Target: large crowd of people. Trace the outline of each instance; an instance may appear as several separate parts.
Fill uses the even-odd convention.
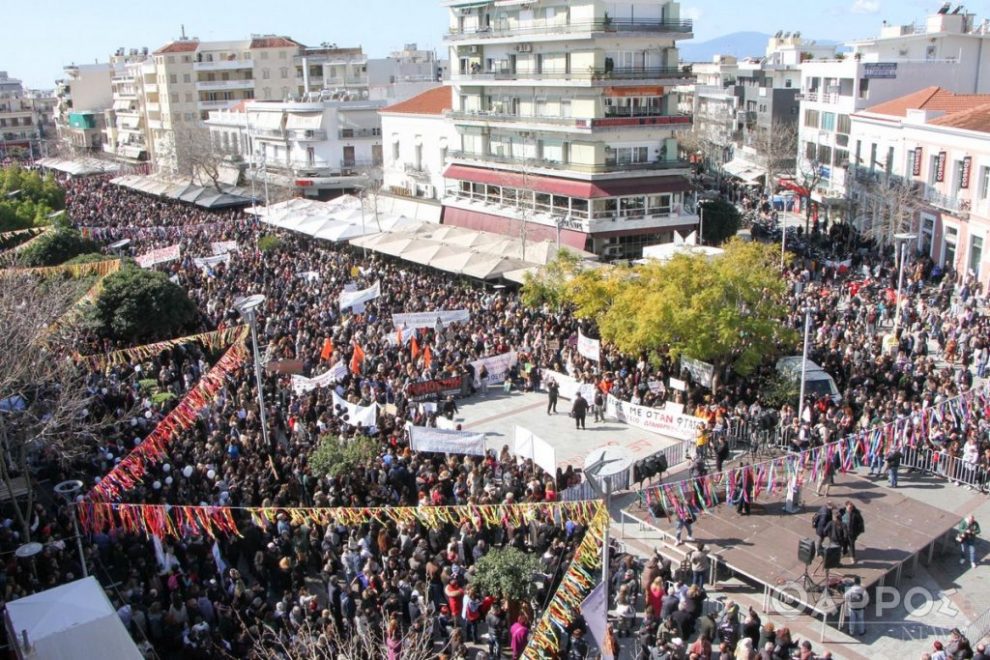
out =
[[[621,354],[605,344],[600,363],[584,359],[572,345],[579,329],[594,334],[594,328],[560,310],[526,308],[515,293],[342,247],[284,234],[273,250],[257,250],[258,237],[269,230],[241,210],[210,212],[125,190],[96,177],[65,180],[69,218],[104,245],[127,238],[130,257],[179,243],[181,259],[156,266],[189,292],[199,309],[201,331],[242,324],[233,302],[246,294],[264,294],[257,330],[268,360],[294,362],[306,377],[322,373],[340,361],[350,367],[337,385],[297,394],[283,370],[266,370],[262,379],[270,440],[263,440],[253,366],[247,362],[232,372],[196,424],[178,434],[139,484],[120,495],[121,502],[231,506],[418,506],[551,501],[581,478],[570,468],[552,475],[504,450],[480,457],[416,453],[409,449],[406,427],[435,425],[440,407],[410,400],[410,385],[454,376],[485,381],[472,362],[514,350],[520,358],[506,378],[518,390],[539,390],[543,368],[563,372],[626,401],[657,407],[678,393],[647,384],[682,375],[674,362]],[[84,538],[87,567],[108,582],[121,618],[151,657],[208,657],[220,651],[242,657],[263,656],[262,650],[309,639],[332,658],[353,638],[384,630],[382,657],[402,658],[418,632],[438,657],[467,658],[506,652],[517,658],[584,533],[573,521],[536,518],[527,526],[486,526],[475,520],[436,528],[371,520],[359,526],[308,524],[282,516],[275,525],[260,527],[243,519],[243,537],[211,539],[189,528],[180,540],[156,540],[110,528]],[[731,419],[756,425],[772,414],[785,443],[804,448],[900,417],[964,391],[985,372],[990,350],[990,324],[981,312],[982,292],[972,276],[937,272],[926,258],[917,258],[907,277],[900,321],[890,294],[898,278],[892,261],[872,253],[844,265],[797,262],[789,269],[791,326],[803,328],[805,307],[812,313],[811,356],[838,381],[843,401],[811,396],[800,411],[787,404],[777,410],[762,398],[756,384],[771,375],[772,364],[748,380],[721,373],[714,392],[695,384],[681,400],[718,434]],[[820,658],[788,634],[731,605],[716,619],[705,604],[704,584],[679,583],[659,555],[642,574],[614,584],[614,602],[644,613],[634,638],[643,658]],[[42,465],[53,481],[80,477],[90,487],[142,441],[218,357],[210,348],[189,342],[155,356],[90,372],[91,415],[120,415],[113,429],[83,465]],[[5,601],[78,577],[83,569],[71,543],[71,522],[65,508],[38,506],[32,536],[50,543],[31,567],[14,559],[0,575]],[[471,586],[474,565],[493,547],[513,546],[539,556],[544,579],[526,603],[501,602]],[[366,434],[379,442],[376,458],[339,477],[314,474],[306,460],[327,433],[345,440]],[[947,418],[921,441],[987,468],[990,452],[985,425]],[[392,313],[468,309],[469,321],[423,329],[400,340],[391,321]],[[338,309],[338,296],[346,284],[362,289],[378,282],[382,293],[359,313]],[[382,412],[373,428],[350,424],[332,394],[362,406],[378,403]],[[583,659],[592,645],[580,621],[564,634],[561,657]],[[238,249],[227,263],[204,268],[193,263],[219,241],[237,241]],[[21,540],[15,525],[0,526],[0,553],[13,551]],[[84,353],[99,353],[123,346],[94,337],[83,337]],[[177,396],[157,405],[143,380]]]

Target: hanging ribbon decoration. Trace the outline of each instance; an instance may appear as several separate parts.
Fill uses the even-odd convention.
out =
[[[14,276],[33,275],[44,277],[67,274],[74,278],[79,278],[94,275],[101,278],[120,270],[121,262],[118,258],[104,261],[82,264],[74,264],[48,267],[26,268],[12,268],[0,270],[0,278]]]
[[[133,450],[105,476],[100,481],[89,494],[89,498],[95,500],[107,500],[118,497],[141,481],[149,462],[156,462],[166,455],[167,446],[177,433],[193,425],[200,411],[209,404],[222,386],[227,376],[243,363],[248,354],[245,342],[241,341],[232,345],[214,366],[167,416],[161,421],[147,438]]]
[[[193,335],[115,351],[102,355],[76,356],[77,362],[87,362],[95,369],[101,370],[109,366],[144,360],[156,356],[165,350],[181,345],[196,342],[212,350],[225,348],[236,342],[244,342],[249,334],[249,327],[245,325],[240,325],[221,330]]]
[[[583,526],[592,525],[604,508],[599,500],[559,502],[421,507],[258,507],[178,506],[155,504],[130,504],[85,500],[77,504],[80,525],[90,533],[119,528],[130,533],[177,539],[188,533],[202,534],[211,538],[218,536],[241,536],[233,515],[238,512],[249,516],[256,527],[267,528],[276,524],[279,516],[284,514],[292,524],[357,526],[374,520],[384,524],[388,522],[399,524],[419,522],[431,530],[447,524],[458,526],[468,520],[482,527],[496,526],[503,523],[518,527],[536,520],[569,520]]]

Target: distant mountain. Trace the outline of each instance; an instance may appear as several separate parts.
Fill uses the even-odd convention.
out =
[[[768,41],[772,35],[758,32],[745,31],[728,34],[705,42],[691,41],[680,42],[678,45],[680,57],[683,62],[710,62],[715,55],[730,55],[738,58],[753,57],[762,57],[765,53]]]

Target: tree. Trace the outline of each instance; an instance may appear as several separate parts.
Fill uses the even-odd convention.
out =
[[[701,202],[699,206],[699,213],[703,213],[702,238],[701,244],[720,245],[736,235],[740,228],[741,218],[740,214],[734,205],[722,199]]]
[[[811,196],[814,191],[822,180],[823,165],[816,158],[812,159],[806,159],[801,160],[801,164],[797,169],[796,175],[800,184],[807,192],[804,203],[806,221],[805,228],[806,234],[810,229],[810,222],[812,213],[811,204]]]
[[[778,180],[782,174],[789,173],[794,169],[798,145],[798,129],[796,123],[774,120],[768,128],[758,128],[752,146],[756,150],[758,163],[766,176],[766,189],[771,196],[776,192]]]
[[[471,580],[471,585],[476,586],[484,593],[509,602],[511,610],[517,610],[519,605],[527,600],[533,594],[533,574],[540,571],[539,559],[535,556],[525,553],[512,546],[492,547],[474,566],[474,574]]]
[[[866,184],[860,230],[864,236],[875,241],[879,246],[887,246],[895,244],[895,235],[901,233],[918,233],[920,220],[917,212],[922,204],[919,193],[910,181],[897,176],[885,175],[881,173]]]
[[[53,278],[42,280],[34,276],[7,273],[0,288],[0,321],[4,330],[0,335],[0,478],[10,494],[24,489],[25,494],[4,502],[13,510],[24,543],[31,539],[31,518],[37,498],[30,467],[38,455],[66,466],[91,449],[100,432],[102,423],[92,419],[86,372],[78,370],[68,356],[76,347],[76,334],[72,328],[62,325],[56,333],[47,331],[75,304],[78,293],[74,282]]]
[[[528,272],[523,275],[524,282],[521,296],[523,303],[530,307],[539,307],[546,305],[555,310],[560,309],[564,303],[564,289],[566,282],[580,269],[580,259],[576,254],[568,250],[561,249],[555,258],[535,272]]]
[[[729,364],[740,375],[748,375],[768,356],[777,350],[793,346],[797,336],[786,324],[787,308],[785,304],[787,286],[779,271],[779,255],[775,246],[735,239],[726,244],[724,255],[710,259],[700,255],[679,255],[664,263],[653,262],[633,268],[587,271],[578,274],[567,286],[567,296],[579,317],[596,319],[601,337],[629,355],[645,353],[658,360],[662,354],[676,360],[681,354],[716,364],[716,373]]]
[[[59,228],[48,232],[22,251],[20,256],[23,264],[29,267],[52,266],[61,264],[70,259],[80,255],[99,251],[98,245],[93,241],[83,237],[77,229]]]
[[[131,342],[147,343],[173,337],[193,328],[198,316],[198,311],[184,289],[175,284],[163,273],[127,265],[117,272],[107,276],[90,316],[95,331],[104,336]]]
[[[315,476],[328,476],[335,477],[354,473],[359,468],[367,464],[379,455],[380,450],[376,441],[365,436],[357,436],[350,440],[346,440],[334,435],[327,434],[322,437],[319,445],[309,457],[308,462],[311,472]]]

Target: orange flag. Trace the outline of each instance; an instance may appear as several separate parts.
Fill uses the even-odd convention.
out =
[[[423,356],[424,366],[427,370],[430,368],[432,360],[432,355],[431,350],[429,346],[426,346],[423,352]]]
[[[355,343],[350,366],[351,370],[354,374],[360,374],[361,365],[365,358],[365,353],[359,344]]]
[[[410,344],[411,356],[414,361],[417,359],[420,351],[416,337],[414,336],[411,340]]]
[[[325,338],[320,355],[322,360],[329,360],[333,353],[334,348],[332,342],[330,338]]]

